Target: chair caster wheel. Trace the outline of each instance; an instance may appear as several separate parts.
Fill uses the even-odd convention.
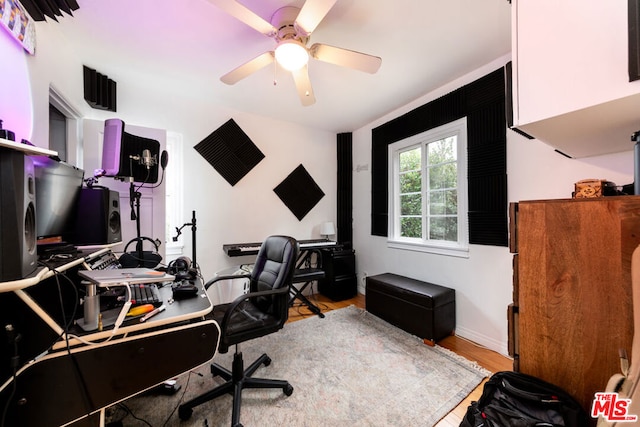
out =
[[[289,383],[283,390],[284,394],[287,396],[291,396],[293,392],[293,388]]]
[[[180,420],[184,421],[188,420],[191,416],[193,412],[194,411],[190,408],[182,407],[181,405],[178,410],[178,415],[180,419]]]
[[[270,365],[272,361],[273,360],[269,357],[266,357],[264,361],[263,362],[264,366],[266,367]]]

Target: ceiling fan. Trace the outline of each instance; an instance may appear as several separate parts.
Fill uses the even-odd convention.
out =
[[[275,61],[287,70],[291,71],[298,94],[303,105],[308,106],[316,102],[309,76],[307,64],[309,57],[325,62],[358,70],[373,74],[379,69],[382,60],[378,57],[350,50],[318,43],[307,47],[311,34],[333,6],[337,0],[307,0],[301,8],[286,6],[277,10],[268,22],[243,5],[234,0],[208,0],[213,4],[247,25],[276,41],[276,49],[264,53],[248,61],[221,77],[222,82],[232,85]]]

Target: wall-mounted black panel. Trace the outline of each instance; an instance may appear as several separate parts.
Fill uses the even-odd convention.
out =
[[[19,0],[34,21],[44,21],[48,17],[56,21],[57,21],[57,16],[63,17],[62,12],[72,15],[72,10],[77,10],[79,6],[76,0]]]
[[[283,202],[299,220],[302,220],[306,215],[320,200],[325,194],[302,165],[300,165],[295,169],[273,190]]]
[[[628,0],[628,66],[629,82],[640,79],[640,0]]]
[[[214,167],[219,174],[228,182],[233,186],[254,168],[265,156],[233,119],[230,119],[194,147],[197,152]]]
[[[102,74],[86,66],[83,66],[84,88],[84,99],[94,108],[116,112],[117,102],[116,90],[117,86],[116,82],[108,78],[108,76]]]
[[[349,250],[352,245],[352,237],[353,233],[352,226],[352,205],[353,187],[352,182],[353,178],[352,151],[352,133],[341,133],[337,135],[337,241]]]

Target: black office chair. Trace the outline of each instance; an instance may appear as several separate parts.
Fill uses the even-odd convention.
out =
[[[214,307],[213,316],[220,326],[221,334],[218,351],[225,354],[231,345],[236,347],[231,371],[213,363],[211,369],[212,374],[221,376],[226,382],[210,391],[179,406],[178,416],[182,420],[190,419],[194,407],[228,393],[233,395],[232,427],[242,426],[239,422],[242,390],[246,388],[281,388],[286,396],[290,396],[294,389],[287,381],[252,378],[253,373],[263,364],[267,367],[272,361],[265,353],[245,370],[242,354],[239,349],[239,344],[246,341],[276,332],[284,326],[288,317],[289,293],[299,249],[297,241],[291,237],[281,236],[270,236],[263,243],[256,258],[254,268],[250,274],[217,277],[205,284],[205,289],[222,280],[244,278],[250,278],[249,292],[237,298],[231,304],[222,304]]]

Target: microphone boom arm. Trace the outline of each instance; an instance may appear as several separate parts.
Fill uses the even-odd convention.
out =
[[[190,223],[185,223],[180,227],[176,227],[176,235],[171,239],[175,242],[177,242],[178,238],[182,233],[182,230],[184,227],[191,226],[192,234],[192,261],[194,266],[197,266],[196,251],[196,229],[197,231],[196,222],[196,214],[195,209],[192,213],[192,219]]]

